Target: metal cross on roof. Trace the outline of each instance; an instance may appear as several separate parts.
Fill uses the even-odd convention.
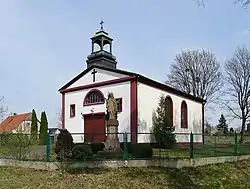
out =
[[[101,29],[103,29],[103,25],[104,23],[101,19],[100,26],[101,24]]]
[[[94,68],[93,71],[91,73],[93,76],[93,81],[94,83],[96,79],[95,75],[97,72]]]

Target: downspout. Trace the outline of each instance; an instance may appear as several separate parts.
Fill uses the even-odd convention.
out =
[[[204,138],[205,139],[204,133],[205,135],[205,131],[204,120],[204,110],[205,102],[202,102],[202,143],[204,146],[205,142]]]

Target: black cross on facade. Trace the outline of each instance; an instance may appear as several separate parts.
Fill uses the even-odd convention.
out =
[[[95,75],[97,72],[94,68],[93,71],[90,73],[93,74],[93,82],[95,82]]]
[[[101,29],[103,29],[103,25],[104,23],[101,19],[100,26],[101,24]]]

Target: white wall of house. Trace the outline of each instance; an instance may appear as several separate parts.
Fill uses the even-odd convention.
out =
[[[107,71],[102,69],[94,68],[97,72],[95,75],[95,79],[96,83],[101,82],[107,81],[115,79],[124,78],[122,77],[127,77],[127,75],[125,75],[113,72]],[[70,86],[68,88],[78,87],[81,86],[91,84],[93,84],[93,74],[91,74],[93,70],[92,68],[91,70],[78,80]]]
[[[122,98],[122,111],[118,115],[119,126],[118,127],[118,132],[130,132],[130,82],[128,81],[124,82],[96,88],[92,88],[73,92],[69,92],[65,94],[65,128],[69,130],[72,134],[75,142],[83,142],[84,138],[82,133],[84,133],[84,119],[81,114],[91,114],[93,109],[93,113],[106,112],[106,103],[98,105],[83,106],[83,102],[86,95],[90,90],[95,89],[99,89],[103,94],[106,99],[109,92],[113,92],[115,98]],[[70,105],[75,103],[76,113],[75,117],[70,118]],[[122,135],[118,135],[121,142],[122,140]],[[73,134],[77,132],[79,134]]]
[[[185,135],[184,133],[202,133],[202,104],[177,95],[172,93],[166,92],[139,82],[138,85],[138,133],[150,133],[152,126],[152,115],[158,106],[159,98],[163,93],[166,97],[168,95],[172,98],[173,104],[173,123],[175,127],[175,133],[183,133],[183,135],[179,134],[176,135],[177,142],[189,142],[189,135]],[[181,128],[181,104],[184,99],[187,103],[188,109],[188,129]],[[150,135],[138,134],[138,142],[150,142]],[[202,142],[202,135],[194,135],[194,142]]]
[[[31,125],[32,121],[29,119],[24,121],[15,129],[11,131],[13,132],[11,133],[18,133],[27,134],[31,134]],[[38,121],[37,124],[38,133],[39,135],[40,128],[40,124]]]
[[[12,131],[14,133],[30,134],[31,134],[31,121],[29,120],[27,121],[23,121],[17,128]]]

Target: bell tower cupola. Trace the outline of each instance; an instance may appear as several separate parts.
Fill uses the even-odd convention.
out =
[[[117,61],[116,63],[116,58],[112,53],[112,43],[113,39],[109,37],[107,32],[105,30],[104,32],[103,26],[104,22],[102,20],[100,23],[101,27],[99,31],[98,30],[92,38],[91,37],[92,45],[92,50],[91,54],[87,56],[87,62],[86,60],[87,65],[87,69],[88,68],[93,65],[96,65],[104,67],[116,69]]]

